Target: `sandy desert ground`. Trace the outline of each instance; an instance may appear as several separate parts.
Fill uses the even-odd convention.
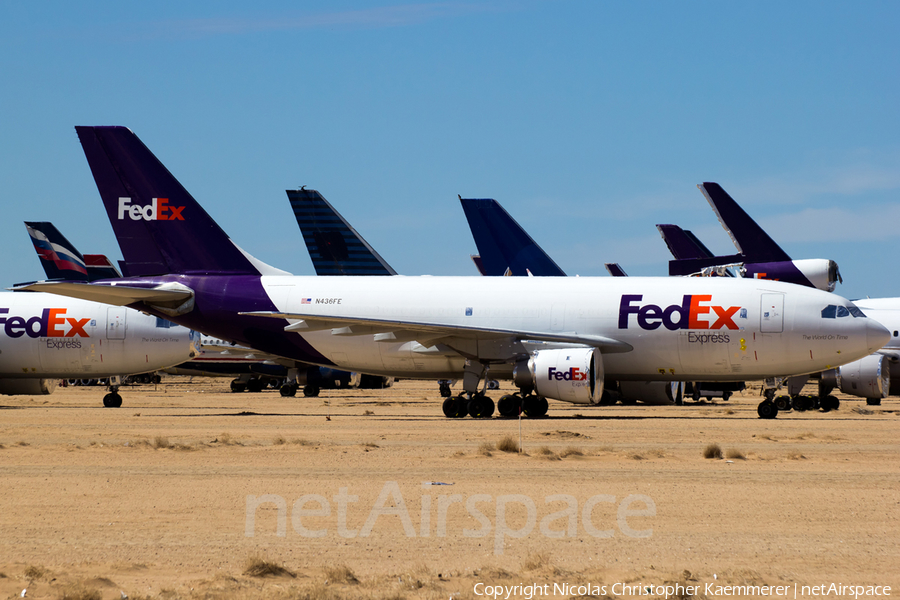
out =
[[[442,416],[435,382],[404,382],[380,391],[324,391],[319,398],[283,398],[276,392],[231,394],[226,379],[166,377],[160,384],[127,388],[122,409],[102,409],[100,388],[68,387],[46,397],[0,397],[0,597],[53,598],[416,598],[481,598],[489,591],[510,597],[666,597],[665,583],[695,586],[675,593],[675,597],[854,597],[848,590],[804,589],[825,584],[900,587],[900,408],[895,397],[877,408],[843,397],[840,411],[784,413],[771,422],[757,419],[758,389],[730,399],[678,407],[585,407],[553,402],[547,419],[448,420]],[[506,452],[496,446],[509,435],[518,441],[520,426],[524,453]],[[249,567],[287,569],[286,573],[254,576]],[[719,444],[725,458],[704,458],[705,448]],[[784,589],[727,589],[728,585],[780,586]],[[886,591],[869,586],[859,598]]]

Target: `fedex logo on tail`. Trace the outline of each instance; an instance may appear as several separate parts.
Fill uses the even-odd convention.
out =
[[[586,381],[588,376],[587,372],[582,372],[578,367],[572,367],[568,370],[560,371],[553,367],[549,367],[548,372],[548,380],[569,381]]]
[[[35,316],[27,319],[21,316],[7,316],[10,310],[6,308],[0,308],[0,322],[6,335],[11,338],[18,338],[26,335],[31,338],[48,337],[90,337],[84,328],[91,319],[86,317],[82,319],[66,317],[66,308],[44,308],[40,316]]]
[[[132,204],[132,199],[127,197],[120,197],[118,207],[118,220],[124,220],[127,216],[132,220],[143,220],[147,221],[164,220],[172,221],[173,220],[185,220],[182,214],[185,206],[170,206],[168,198],[153,198],[150,204],[142,206],[136,204]]]
[[[740,306],[730,307],[710,305],[712,295],[684,295],[681,305],[674,304],[664,308],[655,304],[639,304],[643,295],[623,295],[620,304],[618,329],[628,329],[631,315],[636,315],[637,326],[645,330],[654,330],[662,326],[669,330],[695,329],[740,329],[733,319],[736,313],[740,310]]]

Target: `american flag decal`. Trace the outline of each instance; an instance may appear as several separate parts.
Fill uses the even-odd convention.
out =
[[[302,299],[301,300],[301,304],[311,304],[311,298],[304,298]]]

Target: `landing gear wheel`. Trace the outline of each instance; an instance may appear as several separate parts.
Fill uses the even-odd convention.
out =
[[[523,413],[530,418],[536,418],[545,416],[549,407],[549,405],[546,399],[542,397],[533,395],[529,395],[524,398],[522,404]]]
[[[231,392],[236,393],[244,392],[246,388],[246,384],[238,379],[236,379],[231,382],[230,386]]]
[[[867,398],[866,401],[867,405],[874,406],[880,406],[881,404],[881,398]]]
[[[805,397],[800,395],[791,397],[791,404],[794,411],[801,412],[807,410],[807,402]]]
[[[286,397],[292,397],[296,395],[298,388],[296,384],[287,384],[287,383],[281,386],[280,391],[281,396]]]
[[[112,392],[105,395],[103,400],[104,407],[119,408],[122,404],[122,399],[120,395],[116,392]]]
[[[247,390],[252,393],[256,393],[261,392],[264,386],[262,381],[258,378],[253,378],[248,381],[247,386]]]
[[[775,398],[773,402],[776,407],[778,411],[786,411],[791,409],[791,398],[786,395],[782,395]]]
[[[840,404],[839,399],[832,395],[828,395],[823,398],[821,398],[819,402],[822,409],[827,412],[833,410],[837,410]]]
[[[469,399],[463,394],[457,395],[459,396],[447,398],[442,405],[442,409],[446,417],[451,418],[464,418],[468,413],[468,405]]]
[[[467,407],[468,414],[474,418],[488,418],[493,414],[495,407],[493,400],[490,398],[481,394],[475,394],[469,401]]]
[[[768,400],[765,400],[759,404],[757,411],[760,418],[767,419],[772,419],[776,418],[778,413],[778,409],[772,401]]]
[[[444,400],[442,406],[442,410],[446,418],[456,418],[457,407],[458,399],[451,397]]]
[[[439,389],[441,397],[448,398],[452,396],[451,387],[449,383],[444,382],[439,384]]]
[[[303,388],[303,393],[305,397],[315,397],[319,396],[320,390],[318,387],[308,385]]]
[[[724,391],[723,394],[723,401],[728,401],[732,395],[732,392],[730,391]]]
[[[521,405],[521,397],[514,395],[504,395],[498,400],[497,407],[499,414],[503,417],[514,417],[518,416]]]
[[[161,382],[161,376],[157,374],[154,374],[151,379],[152,384],[160,384]]]

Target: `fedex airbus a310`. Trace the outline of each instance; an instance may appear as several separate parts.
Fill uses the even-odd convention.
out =
[[[325,277],[297,277],[263,264],[236,246],[203,209],[129,129],[119,127],[77,127],[77,131],[124,257],[123,279],[90,283],[43,283],[25,287],[138,308],[198,330],[296,360],[378,375],[423,378],[462,378],[469,402],[485,408],[473,413],[491,415],[494,407],[479,388],[486,377],[511,377],[521,389],[526,413],[546,413],[546,398],[587,404],[600,402],[605,379],[732,381],[813,372],[859,358],[884,345],[889,334],[881,325],[865,317],[851,302],[819,290],[763,280],[641,278]],[[822,310],[835,303],[848,308],[848,319],[823,318]]]

